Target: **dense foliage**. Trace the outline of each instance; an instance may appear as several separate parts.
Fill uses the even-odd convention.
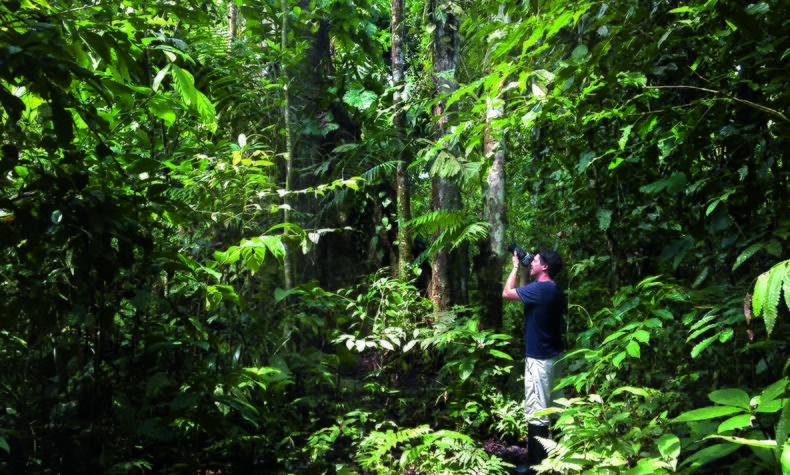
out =
[[[506,154],[508,236],[529,247],[555,247],[567,261],[560,281],[570,295],[565,390],[546,467],[569,473],[779,473],[790,468],[790,406],[787,395],[790,222],[783,216],[790,202],[790,67],[790,5],[781,0],[744,4],[735,0],[686,0],[406,2],[402,13],[404,78],[390,82],[390,3],[372,1],[88,2],[16,0],[0,5],[0,300],[0,473],[508,473],[514,471],[527,426],[522,414],[520,308],[507,305],[499,328],[488,328],[486,281],[458,279],[465,304],[436,309],[426,298],[432,255],[462,249],[470,263],[452,278],[478,271],[508,243],[488,244],[490,145]],[[397,223],[394,172],[407,161],[413,219]],[[431,199],[437,176],[460,191],[461,209],[437,208]],[[399,239],[412,238],[414,280],[395,278]],[[455,70],[439,69],[431,52],[437,42],[459,45]]]

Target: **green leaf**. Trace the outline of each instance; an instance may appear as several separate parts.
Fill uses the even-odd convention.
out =
[[[377,100],[377,96],[374,92],[362,89],[350,89],[344,94],[343,101],[347,104],[361,110],[366,110]]]
[[[758,15],[768,13],[771,9],[767,3],[759,3],[757,4],[752,4],[748,5],[745,9],[746,13],[753,15]]]
[[[640,358],[641,355],[640,346],[635,340],[630,340],[626,346],[626,350],[630,356],[636,358]]]
[[[744,412],[741,408],[730,406],[713,406],[692,410],[683,413],[671,421],[672,423],[681,422],[685,422],[705,420],[734,414]]]
[[[152,82],[151,89],[155,92],[157,92],[164,78],[167,74],[172,63],[168,63],[166,66],[159,71]]]
[[[162,119],[168,127],[173,125],[177,117],[176,112],[178,110],[178,106],[171,100],[162,96],[153,96],[149,104],[149,109],[153,115],[160,119]]]
[[[588,54],[589,50],[587,46],[582,43],[574,48],[571,54],[570,63],[573,64],[578,64],[582,62]]]
[[[136,159],[130,166],[126,167],[126,172],[132,174],[150,173],[155,171],[161,168],[162,164],[158,161],[147,157]]]
[[[787,388],[788,382],[789,381],[787,377],[785,377],[772,384],[767,388],[762,391],[760,395],[760,403],[763,404],[767,403],[778,398],[784,394]]]
[[[633,338],[638,341],[642,343],[648,343],[650,338],[650,334],[649,332],[645,330],[640,329],[635,331],[632,335]]]
[[[663,459],[667,461],[675,468],[681,449],[680,439],[675,435],[670,433],[666,433],[661,436],[657,442],[658,449]]]
[[[720,196],[712,200],[712,201],[708,206],[706,210],[706,216],[710,216],[711,213],[715,210],[719,203],[727,201],[730,195],[734,193],[737,190],[733,188],[728,190]]]
[[[285,258],[286,250],[282,240],[283,239],[282,235],[263,235],[258,238],[264,245],[271,254],[276,258],[281,261]]]
[[[640,187],[640,192],[651,194],[656,194],[665,190],[672,195],[676,195],[685,190],[688,184],[688,180],[685,174],[681,172],[675,172],[670,176],[659,180],[653,183]]]
[[[419,342],[416,340],[409,340],[404,346],[402,350],[404,353],[407,352],[417,344]]]
[[[6,440],[3,436],[0,436],[0,448],[6,451],[6,452],[10,454],[10,448]]]
[[[394,350],[394,346],[389,341],[385,339],[382,339],[378,342],[380,346],[388,350],[392,351]]]
[[[461,363],[460,370],[460,376],[462,381],[464,381],[470,377],[474,369],[475,363],[474,359],[469,358],[465,358]]]
[[[766,298],[768,285],[768,279],[769,273],[765,272],[758,276],[758,277],[753,290],[752,303],[752,308],[755,316],[760,316],[762,313]]]
[[[632,72],[624,71],[617,74],[618,83],[619,82],[624,85],[630,85],[640,87],[644,87],[647,83],[647,78],[643,73],[639,72]],[[630,128],[629,131],[630,134]]]
[[[624,360],[627,355],[625,351],[622,351],[618,353],[618,354],[614,356],[613,360],[613,364],[616,368],[620,368],[621,365],[623,360]]]
[[[731,388],[729,389],[724,389],[713,391],[707,396],[715,403],[727,406],[732,406],[747,410],[751,408],[750,399],[747,393],[741,389],[737,388]]]
[[[254,273],[258,272],[264,260],[266,253],[265,247],[261,246],[245,246],[245,242],[243,240],[241,248],[241,254],[243,261],[245,267]]]
[[[491,355],[496,357],[508,360],[513,360],[513,359],[510,355],[499,350],[494,349],[490,349],[489,352]]]
[[[755,402],[757,405],[755,412],[760,413],[773,413],[777,412],[781,410],[783,401],[777,399],[770,401],[764,402],[766,403],[761,402],[759,397],[755,398]]]
[[[790,266],[790,261],[785,261],[775,266],[770,270],[767,285],[767,292],[765,300],[765,312],[764,317],[766,324],[766,329],[769,336],[771,334],[775,324],[778,313],[778,306],[783,284],[788,280],[788,269]]]
[[[221,296],[223,300],[231,302],[238,306],[242,306],[242,302],[240,298],[233,287],[229,285],[221,284],[217,284],[219,285],[208,286],[208,290],[216,290]]]
[[[741,264],[765,246],[761,243],[757,243],[750,246],[739,255],[734,264],[732,268],[733,271],[738,268]]]
[[[719,425],[717,431],[720,434],[731,430],[740,429],[746,428],[751,426],[751,422],[754,416],[750,414],[741,414],[726,420]]]
[[[621,337],[622,336],[626,334],[626,332],[624,331],[618,331],[611,334],[605,338],[601,345],[605,345],[610,342]]]
[[[712,435],[705,438],[710,438],[721,439],[737,444],[763,448],[773,449],[777,447],[777,444],[775,440],[759,440],[740,437],[730,436],[716,435]]]
[[[619,146],[621,150],[624,150],[633,127],[633,124],[631,124],[626,126],[621,129],[622,133],[621,137],[618,142]]]
[[[695,345],[690,354],[694,358],[698,357],[700,353],[706,349],[712,342],[719,338],[719,334],[715,334],[707,338],[696,345]]]
[[[213,132],[217,129],[216,112],[214,106],[202,92],[197,89],[194,84],[194,77],[187,71],[182,69],[174,64],[172,64],[170,69],[174,82],[174,88],[185,103],[196,111],[204,124]]]
[[[601,209],[599,208],[597,212],[597,216],[600,229],[605,231],[610,227],[611,223],[611,219],[613,214],[613,210]]]
[[[790,398],[784,400],[784,407],[782,407],[782,414],[779,418],[779,421],[776,425],[776,443],[780,445],[785,445],[787,442],[787,435],[790,431]]]
[[[784,474],[790,473],[790,445],[784,445],[780,459],[782,472]]]
[[[613,390],[608,399],[611,400],[615,396],[619,394],[624,392],[647,398],[654,396],[655,390],[648,390],[644,388],[635,387],[629,386],[624,386]]]
[[[708,447],[695,453],[681,463],[681,466],[690,465],[692,470],[710,462],[726,456],[738,449],[740,447],[735,444],[720,444]]]
[[[667,463],[658,458],[640,458],[636,466],[624,472],[620,471],[616,472],[625,475],[653,475],[666,473]]]

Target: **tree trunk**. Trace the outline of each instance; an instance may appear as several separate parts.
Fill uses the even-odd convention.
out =
[[[400,151],[396,175],[396,182],[398,229],[397,233],[398,245],[397,275],[399,279],[405,281],[410,279],[411,273],[410,265],[414,260],[412,250],[411,239],[405,225],[411,218],[411,198],[408,180],[408,167],[411,159],[403,144],[405,120],[402,97],[399,89],[404,78],[404,60],[402,48],[403,38],[403,0],[392,0],[391,5],[392,21],[391,25],[392,35],[391,54],[392,66],[392,86],[396,88],[394,96],[394,106],[393,127],[399,139],[400,145]]]
[[[231,40],[236,40],[239,36],[241,28],[239,12],[238,5],[231,1],[228,10],[229,34]]]
[[[448,125],[452,117],[452,109],[446,110],[446,100],[441,98],[454,91],[457,87],[454,77],[456,67],[458,63],[459,44],[458,31],[459,21],[452,12],[448,3],[440,0],[432,0],[431,5],[431,15],[434,21],[434,30],[432,46],[433,79],[438,100],[433,109],[433,114],[436,119],[435,139],[439,141],[450,132]],[[431,301],[440,308],[446,309],[458,304],[465,304],[467,300],[467,286],[469,270],[468,261],[468,244],[464,243],[451,251],[446,249],[439,250],[432,260],[432,279],[430,291]],[[432,179],[432,210],[437,211],[462,209],[461,193],[459,187],[451,178],[435,175]],[[454,156],[453,150],[446,150]]]
[[[484,213],[489,226],[489,240],[481,245],[479,270],[476,275],[482,299],[485,304],[483,308],[482,323],[485,328],[501,328],[502,322],[503,301],[501,296],[503,263],[507,257],[505,253],[505,229],[506,225],[505,204],[505,153],[499,135],[500,131],[496,122],[502,117],[504,106],[498,97],[488,96],[487,107],[485,149],[485,160],[491,162],[486,184],[484,184]]]
[[[283,197],[283,221],[286,225],[291,222],[290,208],[291,200],[288,194],[291,190],[292,186],[293,164],[293,148],[291,116],[291,105],[289,88],[289,77],[287,66],[283,63],[282,72],[285,86],[283,90],[284,97],[283,116],[286,140],[285,167],[285,189],[286,193]],[[293,285],[294,274],[293,269],[293,258],[286,238],[285,240],[286,248],[283,265],[283,285],[286,290],[291,289]],[[288,9],[287,0],[281,0],[282,17],[281,40],[281,51],[285,54],[287,47],[288,25],[287,20],[289,11]],[[288,227],[282,229],[285,236],[289,234]]]

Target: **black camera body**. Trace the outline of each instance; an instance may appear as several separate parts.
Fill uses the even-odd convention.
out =
[[[525,267],[529,267],[535,255],[527,251],[526,251],[513,241],[507,248],[507,252],[511,255],[515,252],[518,258],[520,264]]]

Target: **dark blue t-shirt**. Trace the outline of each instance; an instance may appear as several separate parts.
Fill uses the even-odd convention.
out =
[[[516,289],[517,294],[524,305],[526,349],[525,356],[540,359],[552,358],[563,351],[564,316],[567,310],[567,301],[563,290],[555,282],[547,281],[545,282],[533,282],[527,285]]]

